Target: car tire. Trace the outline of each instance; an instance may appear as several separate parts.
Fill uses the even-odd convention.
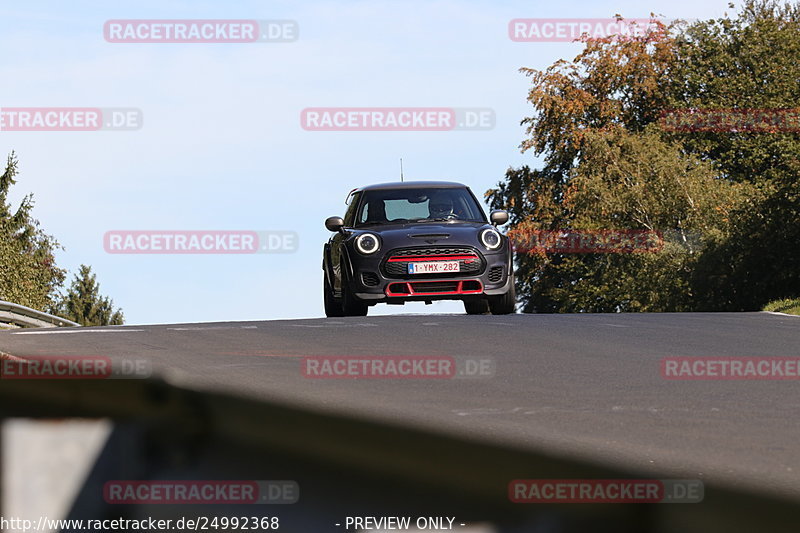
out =
[[[367,316],[369,306],[354,295],[349,287],[349,276],[343,275],[342,292],[342,308],[344,316]]]
[[[327,276],[323,275],[324,306],[326,317],[343,317],[344,313],[341,300],[334,297],[333,292],[328,283]]]
[[[515,280],[513,274],[510,277],[510,288],[505,294],[490,298],[489,303],[490,310],[493,315],[502,315],[515,313],[516,307]]]
[[[472,315],[476,315],[489,314],[490,310],[489,303],[486,299],[480,299],[476,300],[463,300],[465,310],[467,314]]]

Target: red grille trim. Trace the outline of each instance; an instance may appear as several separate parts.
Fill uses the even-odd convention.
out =
[[[424,261],[467,260],[471,259],[474,260],[478,259],[477,255],[471,254],[462,254],[458,255],[453,255],[409,256],[393,256],[388,259],[388,262],[411,262]]]

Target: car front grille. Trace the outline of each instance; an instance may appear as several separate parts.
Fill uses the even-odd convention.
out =
[[[464,247],[415,247],[417,248],[412,248],[393,250],[391,253],[392,256],[400,257],[426,255],[457,255],[475,253],[474,248]]]
[[[366,286],[373,287],[379,285],[379,278],[377,274],[373,272],[362,272],[361,275],[362,283]]]
[[[459,264],[459,272],[442,273],[425,275],[426,278],[472,276],[478,275],[485,270],[485,262],[483,258],[475,249],[468,247],[417,247],[412,248],[393,250],[389,252],[381,267],[385,276],[391,278],[411,279],[417,276],[408,273],[408,263],[418,261],[452,261],[457,260]]]
[[[503,271],[504,267],[500,266],[496,266],[489,269],[488,280],[493,283],[501,282],[503,275]]]
[[[454,292],[457,290],[458,286],[457,282],[450,281],[443,282],[413,283],[411,285],[413,290],[420,292],[434,293],[447,292]]]

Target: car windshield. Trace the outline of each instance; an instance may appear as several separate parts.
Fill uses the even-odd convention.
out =
[[[391,224],[411,222],[461,221],[486,222],[483,212],[470,192],[465,188],[404,188],[402,189],[370,190],[364,191],[356,220],[358,226],[381,224]]]

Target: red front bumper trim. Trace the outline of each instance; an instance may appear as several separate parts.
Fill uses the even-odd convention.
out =
[[[480,280],[474,279],[467,279],[465,280],[446,280],[424,281],[413,281],[393,282],[388,285],[386,289],[386,296],[393,297],[427,296],[444,295],[460,295],[479,294],[483,292],[483,286]],[[453,285],[452,290],[430,290],[430,288],[437,286],[446,286]]]

